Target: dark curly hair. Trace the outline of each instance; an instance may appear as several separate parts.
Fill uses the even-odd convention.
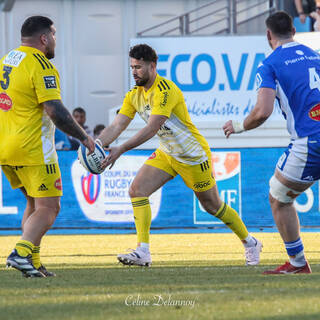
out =
[[[146,44],[139,44],[130,48],[129,55],[130,58],[133,58],[139,60],[143,59],[141,60],[148,62],[152,62],[157,63],[158,57],[154,49],[149,46]]]
[[[269,16],[266,20],[266,26],[277,36],[281,38],[286,38],[292,36],[293,32],[293,23],[292,19],[286,12],[282,11],[279,11]]]

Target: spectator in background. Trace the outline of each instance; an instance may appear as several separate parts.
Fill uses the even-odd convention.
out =
[[[91,130],[90,129],[86,124],[85,126],[86,118],[86,113],[84,109],[80,107],[78,107],[73,110],[72,114],[75,119],[80,126],[84,129],[87,134],[91,136],[92,134]],[[76,150],[78,149],[80,145],[80,141],[74,138],[69,136],[69,140],[71,145],[71,150]]]
[[[315,11],[316,7],[315,0],[294,0],[296,12],[295,16],[298,16],[300,20],[301,23],[305,23],[306,19],[306,18],[310,13]]]
[[[55,133],[55,144],[56,150],[71,150],[71,144],[67,135],[63,132],[60,129],[56,128]]]
[[[97,124],[99,125],[96,125],[93,131],[94,137],[94,139],[97,139],[99,135],[103,130],[105,127],[105,125],[101,124]]]
[[[313,23],[310,24],[310,21],[307,21],[307,17],[310,15],[311,21],[312,23],[314,18],[309,14],[315,11],[316,7],[315,0],[283,0],[282,7],[283,5],[283,10],[289,14],[293,19],[295,28],[297,32],[306,31],[313,31]]]
[[[316,11],[310,13],[310,15],[314,20],[315,21],[313,25],[314,31],[320,31],[320,1],[316,1]]]

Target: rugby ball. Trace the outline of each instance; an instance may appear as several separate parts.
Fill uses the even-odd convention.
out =
[[[88,171],[93,174],[99,174],[103,172],[104,170],[101,166],[101,164],[102,160],[106,158],[106,155],[102,147],[97,143],[95,143],[95,149],[93,153],[88,155],[89,150],[83,145],[81,144],[78,150],[78,157],[79,161],[84,168]]]

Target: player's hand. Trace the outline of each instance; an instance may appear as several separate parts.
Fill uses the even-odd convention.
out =
[[[303,13],[301,14],[299,14],[299,19],[302,24],[304,24],[306,20],[307,15]]]
[[[228,120],[223,127],[224,133],[227,139],[231,134],[237,133],[241,133],[241,132],[245,131],[244,126],[243,120],[242,122],[241,122],[233,120]]]
[[[229,138],[230,135],[234,133],[235,133],[232,122],[232,120],[230,120],[226,122],[223,127],[224,135],[225,133],[226,138]]]
[[[95,143],[93,139],[89,136],[84,140],[83,139],[82,144],[89,150],[88,154],[90,154],[94,152],[95,148]]]
[[[107,157],[101,163],[103,168],[105,168],[109,166],[109,169],[111,169],[116,161],[121,155],[124,151],[121,146],[117,146],[119,147],[111,147],[106,149],[109,153]]]

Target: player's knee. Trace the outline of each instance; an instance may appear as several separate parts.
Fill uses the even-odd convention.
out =
[[[219,203],[216,203],[210,199],[203,199],[205,200],[200,200],[200,202],[204,210],[209,213],[213,215],[214,215],[218,212],[219,208],[220,208]]]
[[[136,192],[135,188],[131,185],[129,188],[129,191],[128,191],[130,198],[136,197],[135,196]]]
[[[129,194],[130,198],[138,197],[142,197],[145,196],[142,191],[140,187],[138,186],[140,185],[134,184],[136,185],[131,185],[129,189]]]
[[[294,202],[295,198],[301,194],[301,191],[297,191],[290,188],[281,183],[275,176],[272,176],[272,177],[269,182],[269,186],[270,186],[269,192],[271,197],[269,197],[270,203],[274,206],[276,202],[275,200],[285,204],[290,204]]]

